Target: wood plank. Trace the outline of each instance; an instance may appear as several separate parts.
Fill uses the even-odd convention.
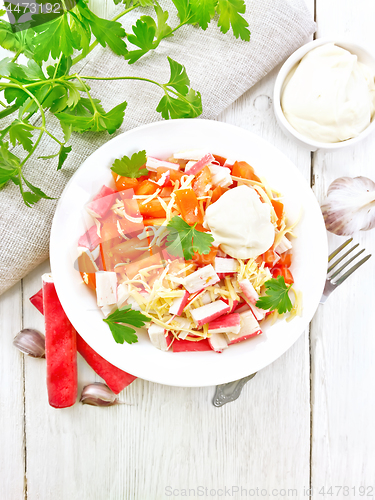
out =
[[[23,355],[12,344],[13,338],[22,328],[22,315],[21,282],[6,292],[0,299],[0,381],[0,467],[0,498],[16,500],[24,499],[25,474],[24,451],[24,393],[23,370]]]
[[[375,299],[374,279],[375,275],[375,262],[373,257],[365,266],[358,271],[332,295],[325,305],[320,307],[312,325],[311,336],[312,342],[313,426],[312,461],[312,484],[314,488],[314,499],[323,498],[319,493],[321,487],[350,486],[358,491],[350,490],[350,499],[359,496],[358,487],[363,486],[373,487],[375,461],[373,416],[375,408],[375,394],[373,390],[375,367],[373,360],[373,327],[375,320],[375,311],[372,305]],[[375,13],[375,4],[369,0],[356,3],[347,0],[317,1],[318,37],[350,38],[373,48],[375,39],[372,20]],[[375,179],[372,163],[375,153],[375,143],[374,135],[356,147],[329,154],[317,153],[314,160],[315,193],[321,202],[325,197],[329,184],[338,177],[363,175]],[[355,235],[355,240],[371,251],[375,244],[375,232],[371,231]],[[331,251],[346,239],[329,234],[329,243]],[[374,498],[375,490],[368,489],[369,497]]]

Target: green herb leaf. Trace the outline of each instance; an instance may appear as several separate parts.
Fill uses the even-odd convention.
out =
[[[78,6],[80,13],[88,23],[94,35],[100,44],[104,47],[108,45],[115,54],[120,55],[125,55],[127,52],[127,47],[125,42],[123,39],[126,35],[126,33],[119,22],[100,18],[93,13],[84,3],[80,2],[79,1]]]
[[[76,31],[72,31],[69,21],[69,17],[67,13],[64,14],[53,20],[40,25],[33,28],[37,35],[33,38],[33,43],[35,47],[34,54],[34,59],[38,61],[46,61],[50,55],[54,59],[58,59],[61,53],[67,56],[71,56],[75,49],[80,49],[80,39]]]
[[[231,25],[235,37],[240,38],[245,41],[249,41],[251,33],[248,29],[249,23],[240,15],[245,13],[246,7],[244,0],[218,0],[217,11],[219,15],[218,25],[223,33],[227,33]]]
[[[57,170],[60,170],[72,149],[72,146],[68,146],[62,145],[60,149],[59,155],[59,158]]]
[[[189,1],[190,0],[172,0],[178,12],[178,16],[180,20],[181,23],[187,23],[192,21],[193,16],[191,10],[191,5]]]
[[[41,199],[42,198],[51,200],[56,198],[53,198],[49,197],[39,188],[38,188],[32,184],[23,177],[23,179],[28,188],[37,196],[40,197],[37,199]],[[26,194],[28,193],[23,193]]]
[[[126,342],[130,344],[138,342],[138,338],[134,329],[124,325],[124,323],[139,328],[144,326],[149,319],[138,311],[131,310],[131,306],[125,306],[124,308],[118,309],[103,320],[109,327],[116,342],[122,344]]]
[[[116,159],[113,164],[111,170],[119,175],[132,178],[138,178],[144,175],[148,175],[148,171],[146,168],[142,168],[146,163],[147,159],[145,150],[132,154],[131,158],[125,155],[120,159]]]
[[[107,114],[100,105],[100,101],[94,100],[95,109],[85,99],[81,99],[76,107],[72,110],[68,110],[55,114],[63,126],[71,126],[73,131],[83,132],[91,130],[97,132],[106,130],[111,134],[115,132],[121,125],[123,120],[127,103],[123,102],[111,110]]]
[[[277,278],[273,278],[269,280],[265,283],[266,295],[259,298],[260,299],[256,302],[256,306],[262,309],[270,310],[271,311],[277,309],[279,314],[282,314],[286,312],[291,310],[293,306],[288,294],[289,290],[292,285],[288,286],[285,283],[284,276],[278,276]]]
[[[127,37],[128,41],[141,49],[139,50],[131,50],[126,54],[125,59],[129,60],[129,64],[134,63],[146,53],[157,48],[161,40],[171,35],[172,30],[171,29],[167,22],[169,15],[167,11],[163,11],[161,7],[157,3],[154,7],[157,16],[157,24],[151,16],[142,16],[132,28],[133,34],[129,34]]]
[[[180,217],[174,216],[168,224],[167,227],[169,231],[167,238],[166,246],[169,253],[176,256],[183,257],[187,260],[192,259],[194,252],[198,252],[200,254],[208,254],[211,249],[211,245],[214,239],[211,235],[197,230],[195,229],[196,225],[192,226],[188,224]]]
[[[211,20],[214,16],[216,12],[215,8],[218,0],[190,0],[191,11],[194,16],[194,21],[198,23],[200,27],[204,30],[206,30]]]
[[[21,121],[16,119],[13,122],[9,130],[9,134],[10,140],[13,146],[15,146],[17,142],[22,145],[22,146],[26,151],[30,152],[33,146],[32,137],[32,131],[33,127],[26,122]]]

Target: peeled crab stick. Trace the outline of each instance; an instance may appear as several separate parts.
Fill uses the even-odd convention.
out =
[[[188,301],[189,295],[190,295],[188,291],[185,291],[184,295],[181,297],[176,297],[173,301],[171,306],[169,310],[169,313],[173,315],[180,316],[182,313]]]
[[[257,306],[250,303],[248,305],[254,316],[257,321],[260,321],[264,319],[267,313],[268,312],[264,310],[257,307]]]
[[[253,313],[249,310],[250,311],[240,313],[241,323],[241,328],[238,334],[232,333],[226,333],[226,336],[229,342],[229,345],[240,342],[249,338],[262,334],[262,331],[257,321],[254,317]]]
[[[229,312],[230,308],[226,303],[221,300],[218,300],[212,303],[193,309],[190,311],[194,321],[198,327],[210,322],[223,315],[224,314]]]
[[[100,191],[86,207],[86,209],[93,217],[98,218],[103,218],[108,212],[111,207],[115,201],[118,192],[104,185]]]
[[[45,319],[45,335],[46,351],[47,373],[47,386],[49,403],[52,407],[59,408],[64,408],[72,406],[75,402],[77,397],[77,355],[76,332],[67,317],[61,305],[56,292],[52,276],[49,274],[42,275],[43,287],[43,307]]]
[[[189,160],[193,160],[197,161],[201,159],[203,157],[208,154],[207,150],[201,150],[195,149],[197,150],[190,150],[178,152],[173,154],[173,157],[176,159]]]
[[[248,279],[245,279],[238,282],[238,283],[242,291],[247,302],[248,302],[255,305],[259,298],[259,296],[251,283]]]
[[[228,314],[229,315],[222,316],[217,319],[208,323],[208,333],[233,333],[238,334],[240,330],[241,326],[240,316],[238,313]]]
[[[173,352],[179,352],[202,351],[209,351],[212,349],[211,348],[207,339],[205,339],[198,341],[180,340],[176,340],[176,338],[172,345]]]
[[[147,159],[146,166],[147,170],[157,172],[157,168],[160,167],[166,167],[173,170],[178,170],[180,169],[180,165],[178,163],[174,163],[166,161],[162,161],[150,156]]]
[[[134,381],[137,377],[134,376],[114,366],[103,358],[97,353],[77,334],[77,347],[78,351],[95,372],[102,378],[113,392],[117,394]]]
[[[231,274],[237,272],[238,265],[238,261],[232,258],[226,258],[216,257],[215,259],[214,268],[215,266],[215,271],[218,273],[227,274],[225,273]]]
[[[197,223],[202,224],[203,222],[203,216],[200,209],[198,200],[196,195],[193,189],[180,189],[175,192],[175,199],[183,219],[190,225]]]
[[[210,164],[215,161],[215,159],[212,154],[209,153],[201,158],[201,159],[188,168],[187,166],[185,169],[185,173],[189,175],[195,175],[201,171],[204,167]]]
[[[41,314],[44,314],[43,305],[43,291],[41,288],[36,294],[29,299],[32,304],[38,309]]]
[[[79,238],[78,242],[78,246],[81,247],[85,247],[89,249],[91,251],[95,249],[99,244],[100,242],[100,238],[98,235],[97,225],[93,225],[86,233]]]
[[[79,334],[76,334],[77,344],[77,349],[78,351],[90,366],[101,378],[103,378],[110,389],[117,394],[134,381],[136,377],[116,367],[104,359],[89,346],[82,338]],[[43,289],[42,289],[29,299],[37,309],[43,314]]]
[[[210,165],[209,169],[210,169],[212,180],[213,185],[218,186],[223,188],[227,188],[233,184],[233,181],[231,177],[231,172],[229,168],[215,165]]]
[[[292,244],[285,235],[281,238],[281,240],[275,249],[276,254],[280,254],[284,253],[292,248]]]
[[[185,278],[183,285],[188,292],[194,293],[216,283],[220,281],[220,279],[211,264],[199,269]]]
[[[208,338],[208,342],[212,350],[219,353],[223,352],[224,349],[228,348],[228,343],[224,335],[223,335],[219,333],[213,333],[209,339]]]
[[[150,327],[148,328],[148,332],[150,340],[153,345],[160,350],[164,351],[168,350],[170,346],[172,341],[168,333],[161,326],[154,324],[156,323],[151,323]]]
[[[233,300],[232,306],[231,307],[228,313],[229,314],[235,312],[235,311],[238,307],[239,302],[237,300]],[[222,298],[221,300],[230,306],[228,299],[226,299]],[[245,303],[247,306],[248,309],[248,305]]]
[[[96,274],[96,284],[97,304],[99,307],[111,305],[117,303],[117,276],[115,272],[98,271]]]

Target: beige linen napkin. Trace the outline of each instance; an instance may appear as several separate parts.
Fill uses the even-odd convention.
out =
[[[124,59],[99,46],[84,60],[79,63],[79,72],[83,75],[119,76],[124,75],[148,77],[166,83],[169,78],[168,56],[185,65],[193,88],[201,92],[203,104],[203,118],[213,119],[301,45],[314,31],[315,25],[310,14],[302,0],[247,0],[247,18],[252,33],[250,43],[237,40],[229,33],[223,36],[213,21],[206,31],[190,26],[186,26],[177,31],[174,37],[164,40],[155,52],[148,54],[133,65],[128,65]],[[50,228],[57,201],[41,200],[32,208],[26,208],[17,189],[12,183],[0,190],[0,295],[48,257]],[[162,119],[155,109],[162,95],[157,87],[146,83],[122,81],[104,82],[94,81],[91,86],[94,97],[101,98],[106,110],[125,100],[129,101],[124,122],[118,134],[139,125]],[[75,134],[69,142],[74,146],[61,172],[56,172],[55,160],[44,161],[34,158],[25,169],[26,178],[52,197],[59,197],[69,179],[82,162],[96,149],[111,138],[107,133],[96,134],[87,133],[82,135]],[[47,137],[38,149],[38,155],[46,156],[56,152],[55,144]],[[139,14],[131,12],[124,23],[127,33]],[[50,117],[51,121],[58,131],[58,124],[53,122],[56,118]]]

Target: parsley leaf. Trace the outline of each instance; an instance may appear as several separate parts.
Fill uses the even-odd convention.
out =
[[[167,11],[163,11],[161,7],[157,4],[154,8],[157,15],[157,25],[153,18],[149,16],[142,16],[132,28],[133,34],[127,35],[128,41],[141,49],[139,50],[131,50],[125,55],[125,59],[129,59],[129,65],[135,62],[149,51],[157,48],[161,40],[171,35],[172,30],[171,29],[167,22],[169,15]]]
[[[60,149],[59,154],[58,153],[59,158],[57,170],[60,170],[62,167],[69,154],[72,149],[72,146],[66,146],[63,144]]]
[[[146,151],[142,150],[137,153],[134,153],[131,158],[125,155],[120,159],[116,159],[113,164],[111,170],[119,175],[126,177],[134,178],[138,178],[144,175],[148,175],[148,169],[140,167],[144,166],[147,160],[146,155]]]
[[[80,37],[78,36],[76,31],[72,31],[69,22],[68,14],[64,13],[63,15],[53,20],[40,25],[33,28],[37,35],[33,38],[33,43],[35,47],[34,52],[34,58],[38,61],[47,61],[50,54],[53,59],[57,59],[62,52],[66,56],[72,56],[74,49],[80,49]]]
[[[283,276],[278,276],[277,278],[273,278],[269,280],[265,283],[266,295],[259,298],[260,299],[256,302],[256,306],[262,309],[271,310],[277,309],[279,314],[282,314],[292,309],[292,303],[289,297],[288,292],[292,285],[286,287],[285,281]]]
[[[144,326],[149,319],[138,311],[132,310],[130,305],[121,309],[117,309],[114,313],[110,314],[107,318],[102,320],[109,325],[109,327],[116,342],[122,344],[126,342],[130,344],[138,342],[138,338],[134,329],[124,325],[124,323],[139,328]]]
[[[15,146],[17,142],[22,145],[22,146],[26,151],[30,152],[33,146],[32,137],[32,133],[31,131],[33,127],[26,122],[18,120],[14,120],[9,130],[9,134],[10,140],[13,146]]]
[[[183,257],[187,260],[191,260],[195,251],[201,254],[208,254],[211,249],[211,244],[215,239],[209,234],[199,231],[195,229],[196,225],[192,226],[188,224],[180,217],[174,216],[168,224],[169,231],[167,238],[166,246],[169,253],[176,256]]]
[[[180,20],[181,23],[183,24],[191,22],[193,17],[189,0],[172,0],[172,1],[176,8],[178,12],[178,16]]]
[[[127,52],[127,47],[125,42],[122,38],[126,37],[126,32],[119,22],[100,18],[93,13],[83,2],[78,2],[78,5],[80,13],[90,26],[93,34],[101,45],[105,47],[107,44],[116,55],[125,55]]]
[[[221,29],[221,33],[227,33],[231,25],[232,27],[233,33],[236,38],[240,38],[245,41],[249,41],[251,32],[248,29],[249,23],[240,15],[246,12],[246,6],[243,0],[218,0],[217,11],[219,15],[218,25]]]
[[[211,20],[214,16],[216,12],[215,8],[218,0],[190,0],[191,11],[194,16],[194,21],[198,23],[200,27],[204,30],[206,30]]]
[[[202,105],[200,93],[193,90],[194,89],[189,89],[190,81],[187,75],[185,67],[172,59],[168,56],[168,60],[170,67],[170,77],[169,82],[161,86],[165,89],[165,94],[160,101],[156,110],[161,113],[164,119],[187,118],[193,118],[200,115],[202,112]]]

